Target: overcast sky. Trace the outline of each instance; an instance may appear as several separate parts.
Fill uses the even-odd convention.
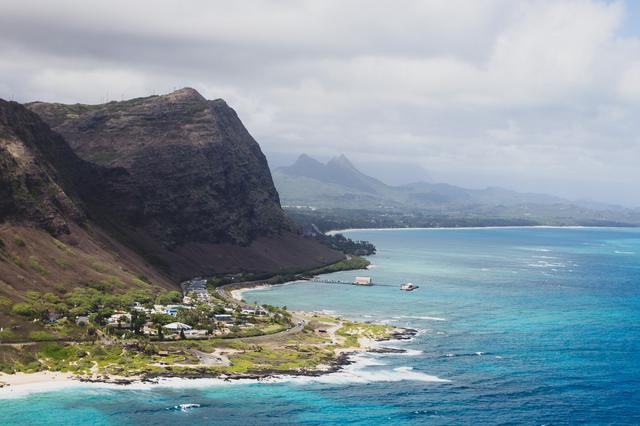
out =
[[[90,103],[164,93],[188,85],[210,98],[224,98],[238,113],[266,153],[306,153],[323,157],[344,153],[361,164],[412,163],[427,170],[432,179],[474,187],[490,185],[640,206],[640,1],[557,0],[309,1],[48,1],[2,0],[0,7],[0,97],[26,102],[35,100]]]

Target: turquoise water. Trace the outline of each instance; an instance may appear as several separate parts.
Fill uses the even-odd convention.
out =
[[[371,240],[378,246],[378,254],[371,257],[374,267],[368,272],[377,283],[393,285],[364,288],[314,283],[292,284],[244,293],[245,299],[306,310],[324,310],[355,319],[386,322],[420,329],[419,337],[408,343],[392,342],[392,346],[408,349],[407,354],[359,356],[344,372],[317,379],[293,379],[273,383],[229,384],[197,383],[160,388],[74,388],[0,399],[0,414],[3,424],[419,424],[574,424],[640,424],[640,229],[513,229],[359,231],[348,234],[351,238]],[[407,280],[421,286],[416,292],[401,292],[397,287]],[[330,274],[335,279],[352,280],[356,272]],[[200,404],[181,411],[179,404]]]

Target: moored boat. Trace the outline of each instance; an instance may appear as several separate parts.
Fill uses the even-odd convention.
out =
[[[419,287],[411,283],[405,283],[400,286],[400,289],[404,291],[412,291],[418,288],[420,288]]]

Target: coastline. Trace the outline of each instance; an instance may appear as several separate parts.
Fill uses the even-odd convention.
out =
[[[604,229],[608,230],[615,229],[639,229],[640,227],[626,226],[594,226],[572,225],[507,225],[503,226],[480,226],[458,227],[421,227],[375,228],[348,228],[325,231],[325,235],[336,235],[334,234],[362,231],[404,231],[427,230],[484,230],[509,229]]]
[[[276,371],[266,371],[258,373],[219,374],[194,371],[195,375],[171,374],[150,375],[142,377],[106,376],[79,376],[66,372],[44,371],[32,373],[16,373],[12,374],[0,373],[0,400],[10,398],[80,387],[112,389],[137,389],[142,390],[157,387],[190,388],[242,384],[295,382],[306,383],[314,382],[325,383],[351,383],[362,382],[365,375],[361,370],[371,364],[364,355],[369,354],[406,354],[407,350],[395,347],[384,347],[379,343],[383,342],[398,345],[411,340],[418,334],[418,330],[403,328],[395,328],[403,331],[390,337],[380,339],[360,338],[361,347],[337,349],[335,361],[315,369],[280,372]],[[412,373],[414,380],[429,382],[448,383],[449,380],[421,373]],[[380,377],[368,377],[366,381],[398,381],[406,379],[402,374],[395,377],[385,375]]]
[[[242,295],[246,292],[253,290],[267,289],[272,287],[276,287],[290,285],[292,284],[306,282],[310,280],[301,279],[299,280],[291,281],[283,283],[277,284],[272,284],[253,282],[232,284],[233,289],[227,291],[222,285],[219,289],[227,294],[236,301],[241,302],[243,299]]]
[[[381,346],[380,342],[401,342],[411,340],[418,334],[418,330],[399,327],[391,327],[384,336],[375,337],[362,335],[357,336],[358,347],[339,347],[335,349],[333,360],[310,369],[303,368],[295,370],[283,371],[267,368],[254,373],[225,373],[208,371],[204,366],[196,367],[188,373],[173,373],[169,372],[136,376],[99,375],[95,374],[84,376],[66,372],[46,371],[31,373],[16,373],[12,374],[0,373],[0,399],[7,397],[39,392],[45,392],[68,388],[72,386],[126,387],[173,386],[191,386],[201,384],[205,386],[234,383],[250,383],[310,379],[324,377],[331,382],[331,375],[345,373],[344,381],[349,374],[345,372],[352,365],[359,363],[363,354],[406,353],[405,349]],[[247,291],[302,282],[307,280],[296,280],[275,284],[270,284],[258,281],[228,284],[217,288],[218,293],[237,302],[242,300],[242,294]],[[337,330],[350,322],[331,317],[330,321],[335,323],[329,326],[325,325],[334,343],[345,338],[338,336]],[[325,317],[324,313],[312,312],[293,312],[302,322],[309,323],[320,316]],[[426,375],[418,380],[433,381],[447,381],[439,378]],[[390,376],[384,380],[392,380]]]

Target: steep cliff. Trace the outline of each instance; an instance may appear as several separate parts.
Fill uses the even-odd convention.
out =
[[[187,88],[162,96],[155,96],[99,105],[68,105],[37,102],[27,105],[60,134],[91,169],[76,181],[75,189],[86,208],[87,217],[175,281],[199,275],[244,271],[267,272],[302,270],[339,260],[343,255],[300,237],[282,210],[265,157],[234,111],[222,100],[208,101],[192,89]]]
[[[82,169],[84,165],[59,135],[52,133],[47,125],[34,114],[15,102],[0,101],[0,220],[14,220],[40,227],[55,235],[69,233],[68,218],[81,223],[84,219],[83,208],[77,206],[69,195],[75,193],[71,176],[64,171]]]
[[[260,236],[274,236],[294,229],[282,211],[266,160],[258,145],[245,128],[235,112],[222,100],[207,101],[193,89],[186,88],[164,96],[154,96],[94,106],[35,103],[28,105],[66,139],[77,154],[87,161],[111,168],[123,168],[132,178],[126,196],[113,200],[101,210],[107,209],[112,217],[125,215],[126,223],[141,230],[170,249],[189,242],[248,244]]]
[[[108,170],[84,161],[76,156],[60,135],[54,132],[35,114],[17,103],[0,100],[0,296],[20,298],[26,290],[63,291],[70,288],[89,286],[102,281],[121,283],[123,288],[140,285],[140,275],[152,279],[154,283],[169,288],[174,285],[166,275],[158,273],[144,258],[111,237],[91,223],[87,206],[100,196],[117,194],[110,187],[111,178],[123,172]]]

